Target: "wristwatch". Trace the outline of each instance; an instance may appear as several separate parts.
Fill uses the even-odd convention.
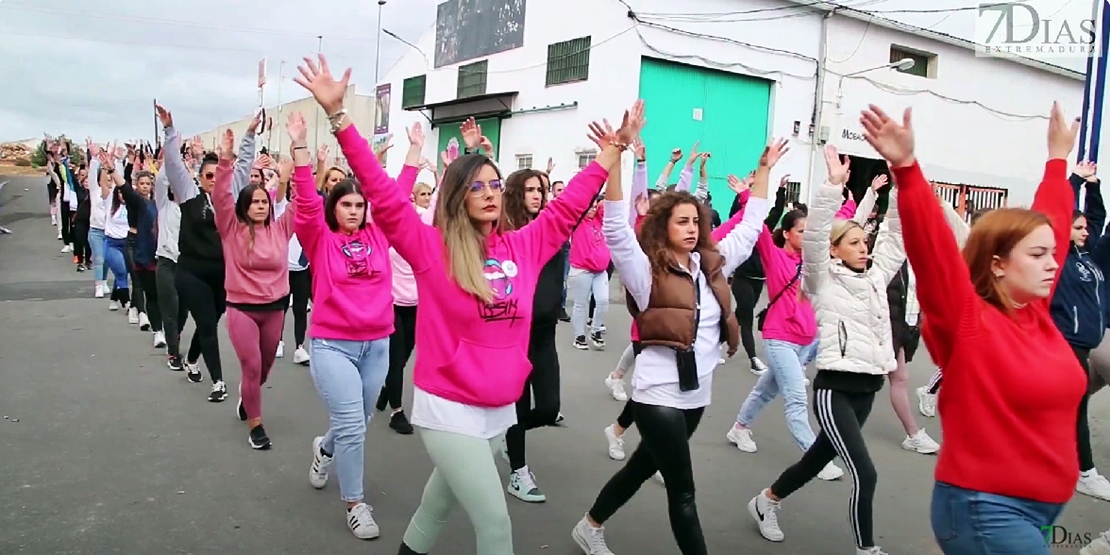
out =
[[[343,119],[347,114],[348,112],[346,108],[342,108],[334,114],[327,116],[328,122],[329,120],[332,134],[337,133],[340,129]]]

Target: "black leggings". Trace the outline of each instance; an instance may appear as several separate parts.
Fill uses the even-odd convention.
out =
[[[180,356],[180,336],[184,328],[188,316],[188,312],[178,294],[176,284],[176,262],[163,257],[157,257],[156,268],[156,287],[158,291],[158,302],[167,344],[167,353],[171,356]],[[188,353],[187,361],[194,364],[201,356],[199,334],[194,333]]]
[[[556,327],[552,324],[542,325],[532,328],[528,353],[528,357],[533,366],[532,372],[526,382],[521,396],[516,405],[518,423],[510,428],[506,434],[506,445],[511,469],[515,471],[526,465],[525,433],[529,430],[554,424],[560,411],[560,367],[556,343]],[[533,407],[533,396],[536,402]]]
[[[202,357],[213,381],[222,381],[222,367],[220,359],[218,336],[218,323],[226,308],[226,293],[224,287],[224,265],[219,263],[203,262],[191,264],[187,267],[181,264],[178,265],[176,276],[177,291],[185,306],[196,322],[196,334],[199,338]]]
[[[731,289],[736,301],[735,315],[740,327],[740,335],[743,347],[749,359],[756,357],[756,348],[754,336],[754,309],[762,293],[764,285],[764,280],[735,275],[732,280]]]
[[[146,297],[143,291],[143,285],[138,277],[134,260],[134,251],[137,239],[135,232],[129,232],[127,236],[126,245],[124,252],[132,298],[132,305],[139,313],[143,313],[147,312],[146,303]]]
[[[390,336],[389,349],[389,367],[386,379],[377,403],[378,410],[384,410],[387,402],[392,409],[396,410],[403,407],[402,401],[404,378],[404,370],[415,347],[415,327],[417,306],[402,306],[394,305],[394,333]]]
[[[597,524],[603,524],[635,494],[644,482],[651,478],[657,471],[661,473],[667,491],[668,511],[673,534],[682,555],[705,555],[707,551],[697,512],[689,442],[701,419],[705,408],[685,409],[643,404],[632,401],[633,412],[640,431],[641,441],[623,468],[614,475],[602,489],[588,514]]]
[[[163,331],[163,320],[160,308],[157,284],[157,277],[156,270],[139,267],[135,267],[134,274],[136,278],[136,283],[140,284],[135,293],[136,296],[144,296],[145,298],[148,317],[152,331],[156,332]]]
[[[74,254],[77,259],[79,264],[86,265],[91,267],[92,257],[91,246],[88,237],[90,226],[90,221],[78,219],[74,222],[73,237],[73,246]]]
[[[587,317],[592,319],[596,305],[593,295],[591,293],[588,308]],[[615,270],[615,265],[611,262],[606,271],[608,279],[611,280],[613,274]]]
[[[302,347],[305,342],[308,320],[308,314],[307,307],[311,294],[312,281],[310,269],[295,271],[290,269],[289,274],[290,295],[292,299],[291,306],[294,318],[294,335],[296,347]]]
[[[625,405],[617,419],[617,423],[622,429],[626,430],[634,424],[633,403],[630,399]],[[631,344],[634,356],[638,356],[642,351],[642,344],[638,341],[633,341]]]
[[[839,455],[846,465],[853,482],[851,497],[849,519],[857,546],[863,548],[873,547],[873,500],[877,482],[877,475],[862,434],[862,428],[871,412],[875,393],[850,393],[818,388],[814,393],[814,413],[822,430],[812,445],[798,462],[784,471],[771,487],[771,492],[780,499],[784,499],[802,487],[811,480]]]
[[[1095,468],[1090,433],[1088,413],[1088,403],[1090,396],[1089,392],[1084,394],[1080,404],[1077,419],[1077,432],[1079,467],[1082,473]],[[1090,350],[1073,347],[1073,351],[1084,369],[1084,375],[1090,377]]]
[[[63,244],[72,245],[74,240],[73,217],[73,213],[70,209],[70,204],[64,200],[64,194],[60,204],[60,225]]]

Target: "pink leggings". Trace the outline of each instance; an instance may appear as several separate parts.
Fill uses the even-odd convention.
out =
[[[265,383],[275,361],[277,348],[282,335],[285,317],[283,310],[245,311],[232,307],[227,307],[227,324],[231,342],[240,362],[241,368],[241,380],[240,393],[248,419],[261,418],[261,385]]]

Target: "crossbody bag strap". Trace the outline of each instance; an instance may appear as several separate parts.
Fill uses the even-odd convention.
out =
[[[799,263],[797,271],[795,275],[785,286],[785,287],[776,294],[767,305],[767,309],[778,301],[800,278],[802,271],[802,267]]]

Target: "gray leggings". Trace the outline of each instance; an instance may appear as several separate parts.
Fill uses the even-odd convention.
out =
[[[478,555],[513,555],[511,524],[501,480],[494,457],[501,446],[501,436],[487,440],[455,433],[431,430],[420,428],[420,436],[435,467],[425,487],[420,505],[409,524],[404,536],[404,544],[416,553],[425,554],[431,551],[452,511],[460,504],[468,515],[475,530]]]
[[[1110,383],[1110,334],[1107,334],[1099,346],[1090,351],[1089,364],[1090,369],[1089,374],[1089,386],[1088,393],[1093,394]]]

